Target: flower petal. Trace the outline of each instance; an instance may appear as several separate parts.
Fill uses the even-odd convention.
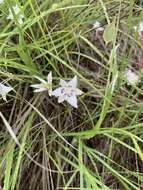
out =
[[[61,94],[61,89],[63,88],[60,87],[56,89],[52,92],[52,95],[57,97],[60,96],[61,96],[62,92]]]
[[[33,77],[37,79],[42,83],[48,83],[46,81],[41,78],[37,76],[35,76]]]
[[[77,76],[73,76],[75,77],[68,82],[68,83],[71,87],[72,85],[72,88],[76,88],[77,84]]]
[[[18,17],[18,22],[20,25],[23,24],[23,18],[22,17]]]
[[[32,92],[43,92],[49,90],[45,88],[39,88],[37,89],[36,89]]]
[[[5,93],[6,94],[12,90],[14,89],[12,87],[6,86],[2,84],[0,84],[0,93]]]
[[[60,80],[60,86],[64,87],[68,85],[68,84],[65,80],[61,79]]]
[[[75,95],[82,95],[83,93],[80,89],[76,88],[75,91]]]
[[[8,86],[6,86],[2,84],[0,84],[0,93],[2,96],[3,100],[7,101],[6,98],[6,94],[12,90],[13,90],[13,88]]]
[[[48,84],[52,84],[52,72],[50,71],[47,77]]]
[[[48,90],[48,91],[50,98],[52,96],[52,92],[53,92],[51,88]]]
[[[77,100],[76,96],[72,96],[67,98],[67,102],[75,108],[79,107],[77,105]]]
[[[58,102],[58,103],[62,103],[64,100],[65,102],[66,96],[64,95],[60,96],[59,95]]]
[[[13,11],[16,13],[14,14],[19,14],[20,10],[19,6],[18,5],[14,5],[16,6],[13,6]]]
[[[6,95],[7,94],[2,94],[2,99],[7,102]]]

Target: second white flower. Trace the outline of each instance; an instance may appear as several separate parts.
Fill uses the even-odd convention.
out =
[[[56,89],[52,92],[52,95],[58,97],[58,103],[62,103],[63,101],[67,101],[69,104],[75,108],[79,107],[77,105],[77,97],[78,95],[82,95],[84,93],[79,89],[77,87],[77,78],[75,75],[75,77],[68,82],[67,82],[64,80],[60,79],[60,86],[62,86]]]

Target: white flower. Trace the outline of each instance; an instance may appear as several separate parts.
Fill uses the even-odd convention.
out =
[[[98,31],[104,31],[104,27],[101,27],[101,22],[100,24],[97,20],[93,25],[93,28],[97,30]]]
[[[14,15],[15,14],[17,17],[18,22],[19,24],[23,24],[24,15],[20,13],[21,11],[18,5],[12,7],[13,11],[10,9],[12,8],[9,8],[9,14],[7,18],[8,19],[13,20],[14,19]],[[14,13],[13,12],[15,13],[13,14]]]
[[[75,77],[68,82],[67,82],[64,80],[60,79],[60,86],[62,86],[58,88],[53,91],[52,94],[54,96],[59,97],[58,99],[58,103],[63,103],[61,102],[66,101],[71,105],[76,108],[78,107],[77,104],[77,97],[75,96],[81,95],[84,93],[79,89],[75,86],[77,86],[77,78],[75,75]]]
[[[117,73],[115,75],[111,84],[111,91],[113,94],[113,92],[115,88],[116,82],[118,78],[118,70]]]
[[[0,0],[0,4],[4,3],[4,0]]]
[[[133,72],[129,69],[125,71],[125,76],[127,81],[129,85],[135,85],[139,82],[139,78],[138,75]]]
[[[48,91],[50,97],[52,94],[52,72],[49,72],[48,76],[47,77],[47,81],[44,80],[36,76],[34,77],[36,78],[42,83],[40,84],[36,84],[30,86],[37,89],[34,90],[34,92],[39,92]]]
[[[3,100],[7,101],[6,97],[7,93],[9,93],[12,89],[13,91],[13,88],[8,86],[6,86],[1,83],[0,84],[0,93],[3,99]]]
[[[141,22],[138,27],[136,26],[134,26],[135,31],[137,31],[140,37],[141,35],[142,37],[143,31],[143,22]]]

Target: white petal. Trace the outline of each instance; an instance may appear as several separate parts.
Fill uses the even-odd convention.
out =
[[[52,84],[52,72],[50,71],[47,77],[48,84]]]
[[[20,14],[19,17],[20,19],[24,19],[24,15],[22,14]]]
[[[11,87],[6,87],[5,90],[7,93],[11,91],[12,90],[14,89]]]
[[[23,18],[19,17],[18,19],[18,23],[21,24],[23,24]]]
[[[51,88],[48,90],[48,91],[50,98],[52,96],[52,92],[53,92]]]
[[[6,86],[2,84],[0,84],[0,94],[1,94],[3,99],[6,101],[7,101],[6,98],[6,94],[10,92],[12,89],[13,91],[13,88],[8,86]]]
[[[74,88],[76,88],[77,84],[77,76],[73,76],[75,77],[69,81],[68,84],[72,86]]]
[[[12,7],[14,8],[13,9],[16,15],[20,10],[19,9],[19,7],[20,6],[16,5]]]
[[[83,93],[80,89],[76,88],[75,91],[75,95],[82,95]]]
[[[6,93],[10,92],[13,88],[8,86],[6,86],[2,84],[0,84],[0,94],[1,92],[6,94]]]
[[[73,106],[75,108],[79,107],[77,105],[77,100],[76,96],[70,96],[72,97],[68,97],[67,102]]]
[[[6,94],[2,94],[3,101],[4,99],[7,103]]]
[[[66,98],[66,96],[62,95],[63,96],[59,96],[58,101],[58,103],[62,103]]]
[[[40,89],[36,89],[32,92],[43,92],[49,90],[45,88],[38,88]]]
[[[37,79],[42,83],[48,83],[46,81],[41,78],[37,76],[35,76],[33,77]]]
[[[68,84],[65,80],[61,79],[60,80],[60,85],[63,87],[67,86]]]
[[[60,87],[56,89],[52,92],[52,95],[58,97],[59,95],[60,97],[62,93],[61,92],[62,88]]]

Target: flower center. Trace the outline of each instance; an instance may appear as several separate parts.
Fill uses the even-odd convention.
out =
[[[68,97],[72,96],[74,91],[71,86],[66,86],[68,87],[65,87],[61,89],[61,93],[64,95],[67,95]]]

